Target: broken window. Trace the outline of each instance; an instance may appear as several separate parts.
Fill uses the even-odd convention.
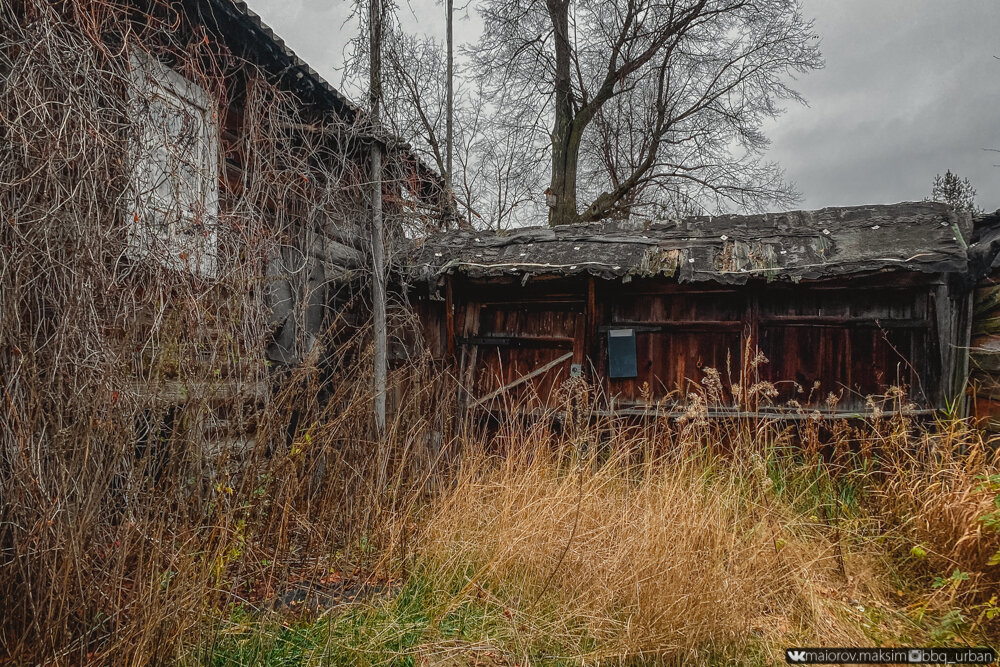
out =
[[[219,139],[214,103],[205,90],[148,55],[136,54],[131,57],[132,73],[130,102],[134,131],[132,140],[133,192],[129,199],[130,211],[129,255],[135,260],[153,258],[171,269],[188,270],[204,277],[214,277],[217,267],[218,163]]]

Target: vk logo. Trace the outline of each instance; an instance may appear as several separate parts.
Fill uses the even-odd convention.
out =
[[[806,652],[801,650],[795,650],[788,649],[786,652],[786,657],[787,661],[792,662],[798,662],[800,663],[806,661]]]

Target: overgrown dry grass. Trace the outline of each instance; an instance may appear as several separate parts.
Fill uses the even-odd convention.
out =
[[[473,569],[466,585],[471,591],[485,587],[516,603],[512,612],[527,620],[532,632],[551,638],[571,633],[582,624],[596,645],[586,659],[642,655],[675,655],[723,648],[755,636],[768,640],[801,625],[837,644],[858,641],[857,630],[834,623],[824,626],[826,616],[816,607],[815,585],[833,583],[838,571],[829,539],[775,500],[765,469],[748,464],[727,462],[702,452],[688,456],[654,458],[631,467],[618,452],[603,462],[595,456],[575,460],[549,451],[537,451],[527,458],[513,457],[495,466],[476,464],[436,506],[422,533],[421,557],[432,561],[436,576],[447,580]],[[530,622],[539,605],[547,607],[544,625]]]
[[[997,576],[988,562],[1000,542],[980,521],[996,493],[982,488],[984,476],[998,468],[976,432],[959,422],[917,426],[899,414],[878,423],[829,430],[842,440],[802,448],[801,433],[774,422],[705,425],[717,437],[741,428],[758,434],[735,452],[727,441],[707,446],[682,425],[609,419],[556,433],[544,419],[491,434],[469,431],[461,442],[461,465],[444,489],[396,515],[379,572],[400,587],[370,600],[334,606],[316,619],[276,627],[258,614],[222,624],[226,639],[200,658],[220,664],[279,664],[291,654],[305,664],[563,664],[626,663],[767,664],[783,662],[783,646],[945,645],[997,641],[994,599]],[[895,454],[878,453],[891,442]]]
[[[978,432],[958,421],[918,425],[901,413],[862,423],[789,426],[778,421],[569,419],[560,411],[497,428],[449,419],[451,390],[424,365],[400,370],[397,412],[385,441],[371,436],[364,355],[325,402],[306,400],[317,391],[318,369],[302,368],[272,404],[280,415],[294,402],[299,423],[288,440],[261,432],[260,447],[206,461],[211,488],[191,487],[190,466],[173,463],[155,480],[137,458],[132,495],[121,495],[116,472],[93,476],[85,487],[68,475],[51,481],[75,507],[103,506],[102,512],[55,512],[49,524],[33,523],[38,538],[3,547],[21,560],[0,574],[0,584],[23,598],[9,597],[4,648],[16,662],[62,663],[321,664],[407,664],[423,660],[448,664],[566,664],[680,661],[702,664],[779,662],[786,645],[956,644],[996,641],[996,568],[989,564],[1000,538],[984,521],[998,494],[986,481],[1000,469]],[[275,605],[289,591],[332,589],[338,589],[309,611]],[[36,516],[41,509],[15,506],[24,496],[4,496],[5,517]],[[61,619],[60,634],[41,634],[50,618]],[[61,462],[81,466],[88,453],[77,452]]]
[[[525,621],[526,646],[585,630],[594,647],[579,657],[587,661],[638,656],[688,656],[737,653],[748,645],[778,647],[791,644],[866,645],[874,640],[857,608],[901,608],[890,578],[908,574],[887,570],[884,552],[852,531],[848,508],[820,492],[817,503],[801,502],[811,487],[830,482],[821,469],[778,450],[713,455],[709,450],[649,457],[635,465],[625,453],[651,445],[640,441],[615,440],[606,459],[542,450],[495,463],[475,462],[425,522],[419,550],[438,579],[451,580],[466,572],[468,590],[489,589],[512,605],[511,612]],[[934,519],[940,526],[912,534],[905,522],[895,539],[928,545],[949,542],[952,530],[975,530],[982,506],[942,494],[942,503],[915,506],[906,514],[908,524]],[[892,499],[895,512],[909,496],[899,488],[903,473],[880,486],[871,479],[843,479],[833,485],[870,483],[871,504]],[[962,561],[962,568],[982,570],[996,541],[978,531],[977,537],[966,536],[958,548],[977,549],[979,556]],[[891,641],[894,633],[921,632],[901,618],[878,639]],[[963,509],[960,517],[939,512],[941,505]],[[781,475],[785,490],[777,493],[773,476]],[[915,491],[923,498],[935,497],[935,489]],[[530,621],[541,607],[543,624]],[[978,483],[967,477],[964,494]],[[824,523],[817,514],[836,517]]]

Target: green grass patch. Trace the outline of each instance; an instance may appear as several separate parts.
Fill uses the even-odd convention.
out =
[[[327,611],[318,618],[284,621],[275,614],[257,613],[238,608],[218,626],[213,640],[188,656],[184,664],[226,667],[241,665],[321,665],[406,666],[430,663],[466,664],[471,657],[478,657],[481,664],[507,664],[526,657],[534,664],[580,664],[580,655],[593,650],[595,643],[581,626],[556,638],[545,629],[545,604],[534,605],[538,614],[526,623],[524,614],[503,604],[495,595],[456,577],[454,581],[443,583],[425,574],[415,574],[393,595]],[[571,639],[565,645],[557,639]]]

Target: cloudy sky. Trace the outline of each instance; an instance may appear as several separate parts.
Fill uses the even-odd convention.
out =
[[[990,211],[1000,207],[1000,153],[985,151],[1000,145],[1000,0],[803,0],[804,13],[815,21],[827,67],[804,76],[795,85],[809,103],[806,107],[793,106],[767,129],[773,143],[769,156],[781,165],[802,194],[803,208],[922,199],[929,194],[934,175],[949,169],[970,179],[978,191],[978,204]],[[250,4],[298,54],[335,85],[340,85],[344,42],[354,31],[350,21],[353,3],[327,0],[248,0]],[[444,37],[443,8],[433,0],[414,0],[409,5],[401,1],[400,16],[405,28]],[[475,41],[479,28],[473,11],[456,25],[456,41]]]

